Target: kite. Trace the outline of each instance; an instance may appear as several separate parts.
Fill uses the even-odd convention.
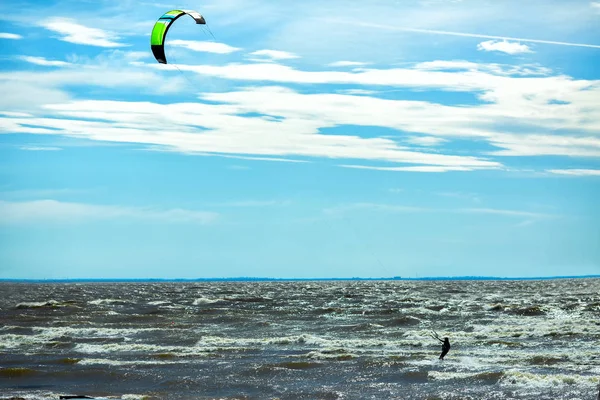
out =
[[[164,46],[166,35],[172,23],[180,17],[187,14],[195,20],[197,24],[206,24],[204,17],[198,12],[190,10],[171,10],[162,15],[154,25],[151,36],[151,48],[155,58],[160,63],[167,64],[164,48]]]

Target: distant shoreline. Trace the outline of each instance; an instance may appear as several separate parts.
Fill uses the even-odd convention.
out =
[[[447,277],[427,277],[411,278],[395,277],[363,278],[359,277],[343,278],[278,278],[256,277],[209,278],[100,278],[55,279],[29,279],[7,278],[0,278],[0,283],[130,283],[179,282],[258,282],[282,282],[301,281],[305,282],[312,281],[522,281],[545,280],[584,279],[595,279],[600,278],[600,275],[583,275],[581,276],[562,276],[540,277],[491,277],[469,276]]]

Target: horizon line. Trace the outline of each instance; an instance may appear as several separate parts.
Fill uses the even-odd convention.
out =
[[[289,277],[285,278],[281,277],[228,277],[196,278],[0,278],[0,282],[50,282],[54,283],[81,282],[159,282],[179,282],[236,281],[240,282],[249,281],[420,281],[443,280],[468,280],[472,281],[485,280],[548,280],[571,279],[591,279],[600,278],[600,275],[558,275],[556,276],[515,277],[479,276],[442,276],[420,277],[403,277],[399,276],[389,277],[351,277],[309,278]]]

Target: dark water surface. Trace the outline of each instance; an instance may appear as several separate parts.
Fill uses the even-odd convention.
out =
[[[600,278],[533,281],[342,281],[154,283],[0,283],[0,397],[21,396],[28,399],[57,399],[60,394],[80,394],[126,399],[221,399],[595,399],[600,376]],[[432,329],[450,338],[452,349],[443,361],[438,360],[441,344],[429,336]]]

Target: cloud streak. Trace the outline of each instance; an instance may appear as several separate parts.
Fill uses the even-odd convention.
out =
[[[19,148],[22,150],[29,151],[60,151],[63,149],[58,147],[40,146],[23,146]]]
[[[101,47],[123,47],[128,45],[114,41],[119,38],[115,35],[101,29],[88,27],[75,22],[71,19],[58,17],[42,21],[40,25],[49,30],[58,33],[62,35],[59,39],[70,43]]]
[[[510,217],[524,217],[535,220],[539,220],[555,218],[559,217],[559,215],[507,209],[485,208],[450,208],[446,209],[440,208],[434,208],[407,206],[394,204],[374,203],[360,203],[344,204],[324,209],[322,213],[329,214],[342,214],[359,210],[366,210],[387,212],[400,213],[412,213],[416,212],[431,213],[478,214],[483,214],[496,215]]]
[[[403,27],[373,23],[352,21],[340,19],[333,19],[329,21],[360,26],[364,27],[381,29],[393,31],[407,32],[440,35],[487,39],[504,40],[554,45],[600,49],[600,45],[596,44],[577,43],[571,42],[556,41],[537,39],[511,37],[507,36],[488,35],[475,33],[470,33],[451,31],[427,29]]]
[[[338,62],[329,63],[328,66],[333,67],[359,67],[368,65],[370,63],[365,62],[351,61],[336,61]]]
[[[419,166],[397,167],[381,167],[375,166],[353,165],[339,165],[340,167],[358,169],[362,169],[382,171],[399,172],[414,172],[437,173],[455,171],[472,171],[478,169],[493,169],[497,167],[493,165],[479,168],[477,167],[449,166],[424,166],[426,165]]]
[[[291,52],[276,50],[263,49],[265,50],[261,50],[255,51],[250,53],[250,55],[269,58],[275,60],[286,60],[299,58],[301,57]]]
[[[438,137],[428,136],[410,136],[404,140],[408,143],[420,146],[436,146],[440,145],[448,140]]]
[[[552,170],[547,170],[547,172],[554,174],[560,175],[575,176],[600,176],[600,170],[590,169],[550,169]]]
[[[25,56],[21,56],[20,59],[26,62],[33,64],[42,66],[61,67],[71,66],[72,64],[68,62],[56,60],[47,60],[46,58],[42,57]]]
[[[0,32],[0,39],[18,40],[23,38],[21,35],[12,33]]]
[[[72,224],[93,222],[98,221],[130,219],[146,222],[181,223],[204,224],[212,223],[218,218],[218,214],[213,212],[197,211],[182,209],[175,209],[159,210],[151,208],[138,208],[65,202],[53,200],[39,200],[19,202],[0,201],[0,224],[14,224],[47,223]]]
[[[202,41],[180,40],[175,39],[168,42],[170,46],[180,47],[199,52],[205,52],[219,54],[229,54],[241,50],[240,48],[234,47],[223,43]]]

